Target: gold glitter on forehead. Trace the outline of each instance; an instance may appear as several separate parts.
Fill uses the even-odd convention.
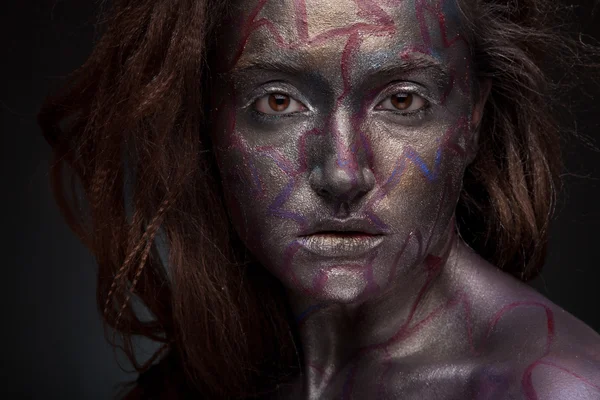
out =
[[[313,37],[321,33],[334,29],[344,28],[351,24],[361,21],[363,19],[358,17],[359,10],[354,0],[306,0],[306,18],[309,36]]]
[[[394,20],[405,14],[408,4],[401,2],[392,7],[386,2],[382,3],[378,0],[258,0],[254,3],[239,3],[239,12],[253,16],[253,31],[271,33],[276,30],[278,35],[278,40],[293,45],[307,45],[312,44],[321,45],[325,38],[338,38],[359,31],[365,36],[376,34],[378,29],[388,32],[394,31],[394,25],[399,22]]]

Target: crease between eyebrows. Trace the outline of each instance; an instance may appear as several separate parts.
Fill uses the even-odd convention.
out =
[[[419,55],[408,58],[399,58],[393,62],[389,62],[383,65],[372,68],[365,75],[369,76],[376,75],[382,75],[405,74],[416,71],[432,71],[438,77],[443,80],[449,79],[450,73],[447,67],[432,57],[425,55]],[[244,76],[258,72],[263,72],[282,73],[290,75],[296,75],[309,73],[313,74],[317,72],[314,67],[307,64],[307,63],[288,60],[272,60],[259,59],[246,61],[243,65],[235,67],[231,70],[222,74],[226,76]]]

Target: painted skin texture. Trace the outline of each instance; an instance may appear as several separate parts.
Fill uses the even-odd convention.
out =
[[[303,374],[274,394],[273,398],[320,399],[600,399],[600,338],[595,332],[523,284],[493,267],[469,249],[455,233],[454,213],[465,169],[477,152],[478,125],[486,95],[485,84],[476,80],[467,42],[462,38],[457,6],[450,1],[436,0],[243,0],[237,0],[231,21],[221,27],[214,70],[219,72],[213,92],[212,134],[232,221],[250,251],[288,290],[290,303],[295,312],[304,357]]]

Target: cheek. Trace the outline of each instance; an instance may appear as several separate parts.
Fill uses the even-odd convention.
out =
[[[217,154],[219,168],[230,217],[236,230],[246,244],[252,251],[261,253],[264,246],[273,242],[273,235],[279,235],[279,231],[286,228],[288,224],[284,224],[280,218],[274,218],[279,198],[285,195],[290,179],[285,172],[286,168],[279,166],[282,161],[278,159],[279,150],[249,143],[242,132],[234,131],[225,135],[221,139]]]
[[[418,229],[426,229],[439,221],[443,225],[442,219],[451,218],[461,188],[467,153],[467,138],[470,134],[466,117],[461,117],[448,124],[438,124],[411,130],[406,129],[400,134],[391,130],[380,130],[376,140],[372,141],[373,151],[376,155],[374,168],[379,190],[375,196],[374,211],[394,225],[396,232],[406,234]]]
[[[252,209],[247,207],[248,202],[261,190],[261,181],[256,172],[253,161],[249,156],[248,145],[236,131],[236,115],[234,111],[234,105],[224,100],[213,111],[211,119],[216,122],[212,128],[211,135],[227,208],[233,225],[243,239],[249,237],[249,227],[254,226],[251,222],[253,218]]]
[[[211,116],[212,120],[216,122],[212,130],[211,135],[215,150],[215,154],[226,195],[236,194],[238,198],[258,195],[262,190],[262,182],[255,162],[252,148],[238,131],[239,120],[235,108],[235,96],[230,88],[229,98],[221,101]]]

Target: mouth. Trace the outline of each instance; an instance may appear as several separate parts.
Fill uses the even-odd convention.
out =
[[[356,220],[352,221],[324,221],[319,224],[314,229],[299,237],[300,244],[310,253],[324,257],[342,257],[349,258],[361,256],[372,251],[382,243],[384,238],[384,234],[376,229],[369,223],[362,220]]]

